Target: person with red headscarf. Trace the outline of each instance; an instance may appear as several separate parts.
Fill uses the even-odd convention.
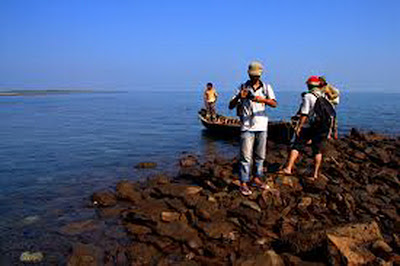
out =
[[[315,163],[313,176],[308,179],[312,181],[319,177],[319,172],[322,162],[322,153],[329,132],[325,132],[326,130],[316,127],[312,122],[314,115],[314,108],[318,98],[324,96],[321,90],[321,82],[319,76],[310,76],[306,82],[308,89],[307,93],[303,94],[302,101],[299,111],[300,118],[295,130],[295,140],[293,144],[287,160],[286,166],[277,173],[291,175],[293,170],[294,165],[299,155],[304,149],[304,148],[311,140],[311,145]]]

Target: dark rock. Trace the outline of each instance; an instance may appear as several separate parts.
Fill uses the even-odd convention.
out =
[[[330,256],[330,262],[335,265],[343,261],[350,265],[354,265],[371,263],[376,260],[376,256],[363,246],[372,243],[383,238],[382,237],[379,227],[376,222],[374,222],[367,224],[358,224],[350,225],[330,230],[327,234]]]
[[[95,192],[92,196],[92,201],[95,206],[106,207],[114,206],[117,202],[117,200],[115,194],[110,191],[101,191],[99,192]]]
[[[93,266],[102,265],[103,263],[103,258],[104,254],[102,250],[100,248],[93,245],[88,244],[84,244],[78,243],[73,246],[73,248],[72,255],[68,258],[68,262],[67,265],[70,266]]]
[[[130,233],[134,235],[139,235],[148,234],[152,232],[153,231],[149,228],[148,227],[136,224],[127,223],[125,226],[126,230]]]
[[[158,260],[160,259],[161,255],[156,249],[153,245],[149,245],[144,243],[135,243],[128,247],[126,253],[127,253],[127,257],[130,262],[130,265],[155,265]],[[100,265],[102,264],[97,264]]]
[[[118,198],[121,199],[130,201],[134,203],[138,203],[142,198],[141,194],[137,187],[137,185],[131,182],[125,180],[117,183],[116,189],[117,195]]]
[[[157,167],[157,163],[153,162],[142,162],[138,163],[135,167],[135,168],[140,169],[150,169],[155,168]]]
[[[199,164],[198,159],[196,156],[192,155],[187,155],[183,157],[182,157],[179,162],[180,166],[183,168],[191,167],[195,166]]]
[[[66,225],[61,228],[60,231],[62,234],[71,235],[76,235],[100,229],[103,223],[95,220],[86,220],[84,221],[74,222]]]
[[[181,214],[176,212],[161,212],[161,220],[165,222],[169,222],[178,221],[180,220]]]
[[[159,235],[168,237],[178,242],[187,244],[190,248],[196,249],[200,248],[202,246],[202,242],[198,235],[197,231],[185,223],[178,221],[176,222],[166,223],[162,224],[158,224],[156,230]]]
[[[381,240],[378,240],[374,242],[372,246],[372,250],[375,251],[373,252],[379,256],[384,257],[390,254],[393,250],[385,241]]]
[[[199,222],[197,226],[201,229],[200,230],[209,238],[211,239],[215,239],[234,240],[235,238],[235,228],[232,223],[223,221],[219,222],[210,222],[212,223],[204,222]]]

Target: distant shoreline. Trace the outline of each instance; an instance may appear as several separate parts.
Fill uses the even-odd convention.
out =
[[[84,90],[9,90],[7,91],[0,91],[0,96],[30,96],[43,95],[64,94],[85,93],[120,93],[124,91],[104,91]]]

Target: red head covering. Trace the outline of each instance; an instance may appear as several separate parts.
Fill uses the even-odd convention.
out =
[[[322,83],[321,82],[318,76],[311,76],[307,79],[306,84],[311,85],[318,86]]]

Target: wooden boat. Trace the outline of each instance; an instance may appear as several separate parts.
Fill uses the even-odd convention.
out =
[[[218,115],[213,119],[207,116],[207,112],[203,109],[198,112],[198,115],[200,120],[204,126],[210,133],[227,136],[227,135],[234,136],[240,136],[240,122],[239,118],[220,115]],[[278,142],[283,142],[285,143],[290,142],[294,131],[291,123],[283,121],[270,121],[268,124],[268,139]]]

